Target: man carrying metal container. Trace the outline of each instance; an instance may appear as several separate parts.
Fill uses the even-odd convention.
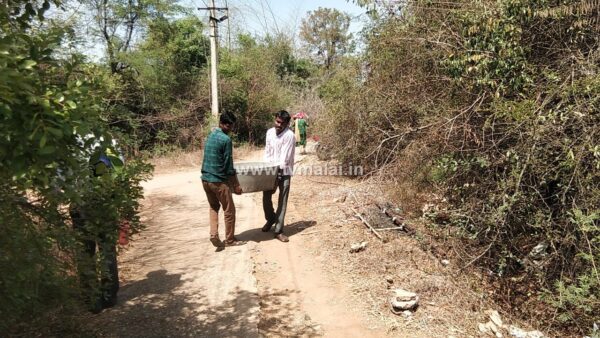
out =
[[[290,187],[291,178],[293,171],[295,147],[295,135],[289,128],[291,116],[286,110],[280,110],[275,115],[275,123],[274,127],[269,129],[266,134],[265,160],[278,165],[277,188],[272,191],[263,191],[263,207],[266,223],[262,228],[262,232],[269,232],[274,224],[275,226],[275,238],[283,242],[289,242],[288,237],[283,234],[283,229],[286,210]],[[273,207],[272,196],[278,188],[279,189],[278,204],[276,212]]]
[[[214,129],[208,137],[205,143],[203,160],[201,172],[202,183],[209,203],[210,240],[213,245],[221,250],[224,246],[236,245],[242,243],[234,237],[236,216],[232,192],[239,195],[242,191],[237,179],[233,164],[233,147],[231,138],[228,135],[233,128],[236,119],[231,113],[224,113],[220,116],[219,123],[219,127]],[[219,240],[218,227],[218,212],[221,207],[223,207],[225,223],[225,241]]]

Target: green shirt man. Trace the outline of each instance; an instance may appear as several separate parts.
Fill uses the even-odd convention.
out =
[[[235,227],[235,208],[232,193],[241,194],[242,192],[237,179],[233,164],[233,148],[231,138],[227,135],[232,129],[235,122],[235,116],[225,113],[220,116],[219,125],[208,137],[205,143],[203,160],[202,165],[202,182],[209,206],[210,241],[219,250],[228,245],[235,245],[240,242],[234,237]],[[218,230],[218,214],[220,209],[224,211],[225,229],[225,241],[220,241]]]
[[[235,175],[235,172],[233,164],[233,150],[231,138],[220,128],[216,128],[208,137],[205,144],[204,153],[204,158],[201,171],[203,181],[215,183],[224,182],[228,182],[230,177]]]

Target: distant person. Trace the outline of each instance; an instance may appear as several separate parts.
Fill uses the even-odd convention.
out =
[[[307,131],[308,123],[305,118],[298,118],[296,122],[298,131],[299,132],[300,138],[299,144],[303,147],[302,154],[306,153],[307,133]]]
[[[265,160],[273,163],[278,164],[277,187],[274,191],[263,191],[263,207],[266,223],[262,228],[262,232],[269,232],[274,224],[275,226],[275,238],[283,242],[289,242],[288,237],[283,234],[283,229],[288,198],[290,190],[291,175],[293,171],[295,147],[295,135],[289,128],[291,117],[287,111],[282,110],[275,113],[275,123],[274,127],[269,129],[266,134]],[[272,196],[275,192],[279,187],[279,192],[277,210],[274,211],[272,200]]]
[[[232,129],[235,123],[235,118],[232,114],[224,113],[220,116],[219,123],[219,127],[214,129],[209,135],[205,143],[203,160],[201,172],[201,177],[204,190],[206,194],[209,205],[210,241],[216,248],[221,249],[225,246],[243,244],[234,237],[236,216],[232,192],[239,195],[242,191],[237,179],[233,164],[233,151],[232,140],[228,135]],[[223,207],[225,223],[225,242],[220,240],[218,232],[218,212],[221,207]]]
[[[78,257],[77,261],[79,278],[86,302],[91,312],[98,313],[103,309],[116,305],[119,286],[119,281],[117,259],[117,239],[119,228],[119,223],[110,221],[110,217],[98,223],[98,206],[102,204],[103,197],[110,196],[112,192],[104,190],[84,190],[82,194],[81,202],[71,204],[69,212],[72,220],[73,227],[77,233],[83,249],[83,255]],[[88,157],[90,172],[92,179],[102,179],[103,175],[111,175],[115,169],[114,159],[119,158],[121,166],[125,159],[119,154],[113,154],[110,149],[101,150],[99,141],[93,143],[91,148],[87,150],[83,156]],[[88,135],[80,139],[81,143],[95,136]],[[117,149],[117,145],[113,138],[113,148]],[[99,267],[95,263],[100,256]]]

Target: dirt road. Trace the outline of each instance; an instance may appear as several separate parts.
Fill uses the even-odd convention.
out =
[[[120,337],[254,337],[265,336],[270,337],[289,336],[372,337],[382,336],[383,332],[369,329],[365,320],[349,306],[349,297],[344,286],[329,279],[321,269],[322,259],[304,245],[304,237],[298,234],[315,225],[314,221],[296,213],[294,205],[289,206],[287,232],[290,237],[290,243],[282,243],[274,239],[272,233],[263,233],[259,230],[263,223],[260,194],[248,194],[235,197],[237,212],[237,232],[239,239],[249,241],[246,245],[228,248],[217,253],[208,240],[208,206],[196,167],[179,172],[156,175],[151,181],[145,183],[145,197],[142,216],[148,227],[120,256],[121,286],[118,305],[93,317],[98,335]]]

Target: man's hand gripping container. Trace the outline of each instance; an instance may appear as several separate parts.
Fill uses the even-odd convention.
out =
[[[276,188],[278,171],[279,167],[278,165],[268,162],[240,162],[238,163],[234,163],[234,168],[236,171],[238,181],[242,189],[243,193],[246,193],[262,191],[271,191]]]

